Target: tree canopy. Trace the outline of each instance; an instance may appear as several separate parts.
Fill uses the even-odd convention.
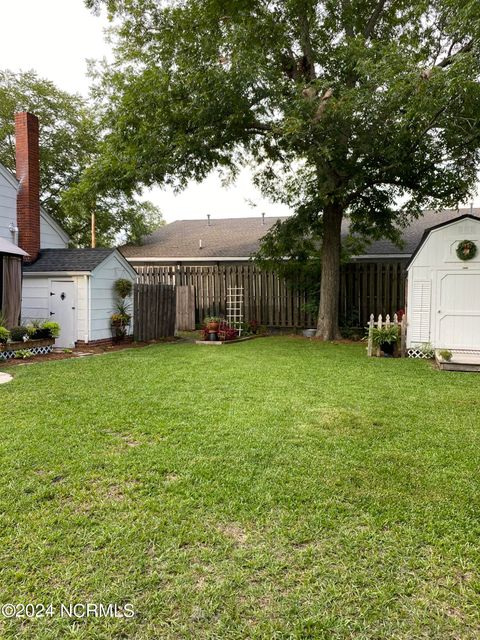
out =
[[[480,4],[474,0],[167,0],[85,0],[92,9],[106,5],[116,33],[116,63],[105,69],[99,91],[108,98],[105,114],[109,132],[102,155],[110,177],[127,185],[161,183],[183,188],[190,179],[201,180],[214,168],[235,172],[246,163],[254,168],[256,182],[267,196],[291,206],[294,217],[274,228],[262,247],[262,256],[295,257],[306,250],[305,239],[322,238],[320,302],[317,335],[331,340],[337,333],[341,223],[348,216],[351,231],[370,238],[398,237],[398,226],[425,208],[454,207],[474,191],[479,158],[480,120],[479,50]]]
[[[19,73],[3,70],[0,74],[0,162],[15,174],[15,145],[14,112],[26,109],[38,116],[40,124],[40,150],[41,196],[42,205],[67,232],[75,244],[88,246],[90,242],[91,214],[95,209],[97,225],[97,239],[99,244],[110,245],[120,237],[130,242],[135,242],[162,222],[161,213],[150,203],[140,203],[135,199],[131,190],[127,192],[120,188],[112,188],[101,193],[90,169],[98,157],[102,137],[101,124],[90,104],[78,95],[73,95],[59,89],[51,81],[40,78],[32,71]]]

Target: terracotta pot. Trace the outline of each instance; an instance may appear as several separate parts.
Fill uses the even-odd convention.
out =
[[[209,333],[217,333],[219,328],[219,322],[210,322],[208,323],[207,323],[206,327]]]

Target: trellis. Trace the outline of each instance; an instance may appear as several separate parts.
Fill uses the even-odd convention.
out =
[[[240,337],[241,335],[243,320],[243,311],[244,291],[244,287],[227,287],[227,298],[226,302],[227,312],[227,322],[229,326],[237,330]]]

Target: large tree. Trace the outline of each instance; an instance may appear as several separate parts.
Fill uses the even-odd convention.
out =
[[[102,136],[101,127],[90,104],[81,97],[61,90],[48,80],[40,78],[32,71],[20,73],[4,70],[0,72],[0,162],[15,173],[15,146],[14,113],[20,110],[27,110],[37,114],[40,124],[41,201],[44,207],[69,234],[74,244],[89,246],[91,230],[91,214],[95,210],[97,225],[97,240],[99,244],[108,245],[119,239],[135,242],[163,222],[159,210],[148,202],[142,203],[137,201],[132,190],[127,191],[114,185],[100,191],[91,169],[99,154]]]
[[[396,225],[425,207],[454,206],[473,191],[479,157],[480,108],[479,67],[480,4],[475,0],[143,0],[85,0],[93,9],[106,5],[116,33],[116,63],[104,71],[102,89],[110,101],[106,113],[110,133],[103,156],[111,178],[130,184],[168,183],[180,188],[192,179],[201,180],[214,168],[236,171],[247,162],[254,167],[256,181],[268,196],[292,206],[294,217],[274,229],[263,250],[275,253],[274,245],[298,247],[305,238],[322,238],[320,300],[317,335],[330,340],[337,335],[338,297],[342,221],[348,215],[352,231],[371,237],[397,237]]]

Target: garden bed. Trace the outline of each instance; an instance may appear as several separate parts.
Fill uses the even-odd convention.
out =
[[[196,344],[214,346],[218,346],[232,344],[247,341],[261,336],[250,336],[242,337],[231,340],[223,340],[225,341],[219,340],[214,341],[206,340],[196,340],[195,343]]]
[[[47,338],[43,339],[33,339],[25,341],[13,341],[6,343],[0,343],[0,360],[8,360],[17,357],[18,352],[30,352],[32,356],[46,355],[52,352],[55,341],[55,338]]]

